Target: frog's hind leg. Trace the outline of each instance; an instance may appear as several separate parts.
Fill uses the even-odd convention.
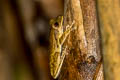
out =
[[[63,48],[60,54],[60,61],[59,68],[56,69],[58,69],[56,73],[55,72],[56,76],[55,77],[57,78],[59,76],[62,66],[66,53],[66,51],[67,47],[66,47],[64,48]]]

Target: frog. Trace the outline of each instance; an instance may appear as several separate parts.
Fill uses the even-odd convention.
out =
[[[49,40],[50,44],[49,48],[50,58],[49,57],[50,63],[50,70],[51,76],[55,79],[59,76],[62,66],[63,62],[65,58],[66,53],[67,55],[66,50],[68,47],[63,45],[65,42],[68,36],[72,31],[76,29],[75,25],[74,27],[75,21],[72,21],[70,25],[68,25],[65,27],[66,29],[64,32],[63,27],[64,29],[63,22],[63,18],[64,20],[63,16],[59,16],[55,18],[50,20],[50,27],[51,25],[50,29],[51,27],[50,31],[50,35]]]

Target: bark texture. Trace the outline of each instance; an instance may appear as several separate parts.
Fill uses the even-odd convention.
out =
[[[73,19],[75,22],[74,26],[78,27],[77,28],[77,30],[73,31],[64,45],[70,46],[69,47],[67,51],[68,54],[65,59],[64,62],[61,73],[59,79],[60,80],[101,80],[103,79],[102,62],[101,63],[100,46],[99,33],[97,24],[96,15],[95,1],[93,0],[84,0],[80,2],[80,0],[65,0],[64,10],[64,24],[65,26],[68,24],[72,23]],[[98,78],[98,74],[102,76]]]
[[[97,0],[98,15],[99,17],[100,25],[102,36],[102,46],[103,50],[102,48],[103,52],[104,68],[105,76],[105,80],[120,80],[120,36],[119,38],[120,34],[120,3],[119,5],[120,1],[118,0]]]

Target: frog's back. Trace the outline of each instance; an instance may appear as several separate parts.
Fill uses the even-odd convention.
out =
[[[54,30],[51,30],[50,33],[49,44],[50,42],[49,50],[50,48],[50,55],[52,51],[53,52],[55,48],[56,40],[55,39]]]

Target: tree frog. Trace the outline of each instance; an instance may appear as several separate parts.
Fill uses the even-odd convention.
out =
[[[70,33],[72,31],[76,29],[73,25],[74,25],[75,21],[74,21],[69,25],[66,26],[66,30],[64,32],[63,29],[63,16],[58,16],[57,18],[53,19],[50,20],[51,29],[50,32],[50,39],[49,37],[50,41],[50,51],[49,49],[50,53],[50,72],[53,78],[56,79],[59,75],[63,62],[66,54],[65,49],[68,47],[64,47],[63,44],[65,41],[67,37]]]

